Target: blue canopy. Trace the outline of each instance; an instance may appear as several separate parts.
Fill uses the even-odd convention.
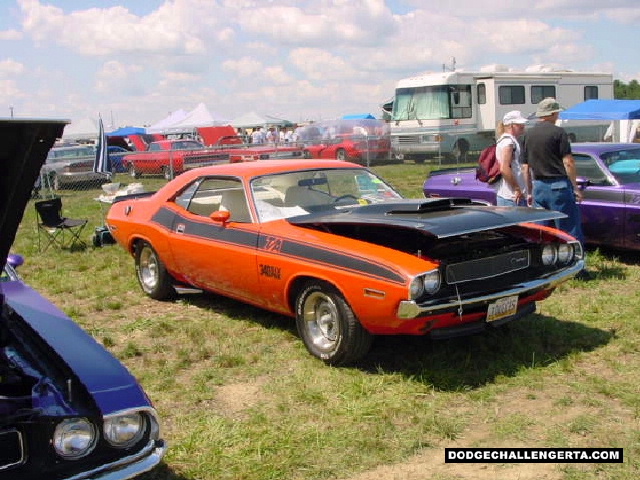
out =
[[[121,127],[114,131],[110,132],[105,135],[110,136],[124,136],[140,134],[145,134],[147,129],[140,127],[134,127],[128,126],[126,127]]]
[[[560,119],[565,120],[621,120],[640,119],[640,100],[589,100],[560,112]]]
[[[341,118],[343,119],[375,119],[376,117],[371,114],[367,113],[368,114],[356,114],[345,115]]]

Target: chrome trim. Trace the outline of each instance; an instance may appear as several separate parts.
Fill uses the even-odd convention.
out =
[[[457,301],[449,301],[445,303],[440,303],[432,305],[421,305],[411,300],[400,301],[397,311],[397,317],[405,319],[410,319],[427,314],[434,314],[441,311],[452,310],[457,310],[467,306],[493,301],[506,296],[526,294],[534,290],[553,288],[574,276],[584,268],[584,260],[579,260],[573,265],[565,269],[547,277],[526,282],[515,288],[491,294],[471,298]]]
[[[158,440],[152,439],[141,451],[134,455],[122,458],[115,462],[103,465],[92,470],[84,472],[74,476],[65,478],[62,480],[128,480],[152,469],[159,464],[167,448],[166,443],[162,440]]]
[[[4,431],[0,432],[0,435],[4,434],[15,433],[17,434],[19,447],[20,451],[20,460],[16,462],[0,465],[0,472],[9,468],[19,465],[23,464],[25,461],[25,453],[24,442],[22,437],[22,433],[16,429],[11,429]]]

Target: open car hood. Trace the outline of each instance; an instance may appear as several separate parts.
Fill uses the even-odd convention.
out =
[[[289,218],[290,223],[301,226],[307,225],[311,226],[345,224],[381,225],[420,230],[439,238],[443,238],[516,225],[526,222],[538,222],[566,217],[561,212],[523,207],[500,207],[481,205],[468,199],[456,198],[440,198],[438,199],[412,200],[402,200],[362,206],[356,206],[329,212],[321,212]]]
[[[0,178],[0,268],[4,267],[10,247],[13,243],[19,225],[22,219],[24,210],[30,198],[33,186],[39,174],[40,169],[56,139],[62,137],[64,126],[70,122],[68,120],[38,119],[6,119],[0,119],[0,167],[2,171]]]

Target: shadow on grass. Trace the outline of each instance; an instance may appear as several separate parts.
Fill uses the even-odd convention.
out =
[[[138,480],[194,480],[195,477],[188,477],[181,475],[175,473],[166,463],[163,462],[154,469],[147,473],[143,474],[135,478]]]
[[[575,322],[560,321],[554,317],[537,314],[533,314],[518,321],[474,335],[444,340],[433,340],[427,337],[415,336],[377,336],[369,354],[353,367],[372,374],[380,372],[395,372],[443,391],[456,391],[478,387],[493,382],[498,376],[516,376],[520,370],[531,368],[544,368],[575,353],[592,351],[606,344],[614,337],[614,333]],[[233,319],[250,321],[265,328],[276,328],[298,337],[293,319],[256,308],[236,301],[210,294],[192,296],[191,303],[205,309],[212,309]]]
[[[480,387],[493,381],[500,376],[515,376],[523,369],[547,367],[575,353],[592,351],[608,343],[616,334],[575,322],[559,321],[553,317],[537,314],[533,314],[519,321],[475,335],[444,340],[432,340],[426,337],[391,336],[377,338],[368,356],[360,363],[359,368],[369,372],[397,372],[415,381],[430,385],[441,391],[458,391]]]

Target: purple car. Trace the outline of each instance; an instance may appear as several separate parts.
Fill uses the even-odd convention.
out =
[[[583,191],[584,199],[581,205],[583,228],[587,243],[594,246],[601,246],[629,250],[640,250],[640,144],[626,143],[574,143],[572,149],[577,171],[577,183]],[[423,185],[424,197],[463,197],[484,201],[492,204],[496,203],[495,190],[490,186],[475,179],[475,168],[462,169],[451,168],[432,172]]]
[[[31,188],[54,140],[62,136],[65,121],[0,119],[0,162],[4,168],[0,180],[0,315],[0,479],[109,480],[129,479],[151,469],[161,461],[165,450],[156,413],[149,399],[134,377],[119,361],[60,310],[22,281],[14,270],[23,262],[22,258],[8,253],[31,193]]]

